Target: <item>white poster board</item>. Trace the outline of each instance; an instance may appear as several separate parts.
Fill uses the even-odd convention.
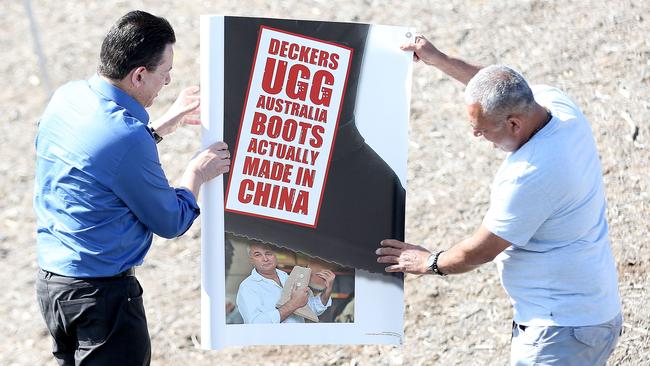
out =
[[[219,177],[205,185],[201,194],[202,220],[202,340],[202,348],[217,349],[229,346],[275,344],[401,344],[403,339],[403,281],[401,277],[355,268],[336,277],[342,281],[347,273],[353,274],[354,321],[342,323],[334,322],[280,324],[231,324],[231,318],[226,316],[226,305],[236,297],[236,275],[227,277],[230,272],[248,274],[245,248],[236,243],[226,259],[224,212],[240,213],[307,227],[319,227],[318,214],[332,154],[344,90],[347,83],[347,60],[355,55],[342,43],[329,42],[276,27],[284,21],[275,19],[267,26],[264,19],[236,17],[237,24],[246,23],[246,19],[259,26],[257,44],[243,44],[239,47],[256,48],[252,71],[244,76],[249,85],[243,104],[237,146],[228,145],[234,158],[228,178]],[[370,25],[364,38],[363,60],[359,74],[354,113],[358,130],[365,142],[392,170],[405,190],[406,185],[407,133],[410,93],[412,54],[401,51],[398,47],[414,36],[414,29],[403,27]],[[224,84],[227,60],[226,37],[235,37],[229,26],[231,17],[217,16],[201,16],[201,93],[202,145],[206,146],[224,139],[226,96],[233,89]],[[253,202],[254,194],[245,189],[264,183],[276,185],[281,188],[302,188],[308,192],[309,200],[279,212],[278,205],[245,205]],[[286,61],[287,70],[297,64],[293,84],[290,76],[284,90],[272,90],[274,80],[267,80],[266,88],[255,87],[263,84],[264,72],[269,67],[278,67],[278,61]],[[289,104],[295,101],[299,105],[292,112],[286,107],[272,111],[260,102],[274,93]],[[302,148],[301,153],[292,155],[290,159],[268,152],[269,142]],[[271,114],[275,111],[279,119],[296,119],[288,128],[269,131]],[[298,170],[312,168],[314,172],[307,185]],[[253,158],[267,159],[266,168],[262,171],[260,160],[254,170],[250,165]],[[267,150],[255,149],[264,140]],[[298,83],[301,79],[310,80],[309,86]],[[368,260],[374,260],[374,253],[368,250]],[[286,20],[293,26],[301,21]],[[237,189],[223,190],[229,184]],[[290,247],[299,254],[305,250]],[[333,23],[322,22],[335,30]],[[320,253],[319,259],[330,260]],[[318,91],[307,90],[318,86]],[[319,80],[314,76],[321,71]],[[309,111],[299,109],[312,107]]]

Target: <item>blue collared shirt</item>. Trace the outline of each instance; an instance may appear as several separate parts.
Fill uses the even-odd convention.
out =
[[[36,142],[36,170],[34,200],[34,208],[37,220],[37,249],[39,265],[42,269],[62,275],[77,277],[98,277],[114,275],[141,263],[151,245],[153,232],[167,239],[181,235],[188,229],[199,214],[199,207],[191,191],[171,187],[162,169],[154,139],[147,128],[149,117],[145,109],[133,98],[120,89],[96,75],[86,81],[74,81],[63,86],[55,92],[40,121]]]

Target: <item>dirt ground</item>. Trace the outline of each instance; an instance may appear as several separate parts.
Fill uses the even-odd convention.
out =
[[[519,69],[532,82],[558,86],[570,94],[590,119],[601,157],[608,199],[608,216],[612,246],[617,262],[624,313],[624,334],[611,360],[610,365],[650,365],[650,311],[648,306],[650,278],[650,241],[648,237],[650,210],[649,170],[650,156],[650,1],[499,1],[477,0],[429,1],[353,1],[331,0],[307,1],[35,1],[30,2],[38,26],[51,84],[54,88],[69,80],[86,78],[94,72],[103,35],[119,16],[136,7],[170,19],[178,38],[172,84],[163,90],[150,114],[158,117],[183,87],[199,81],[199,14],[245,15],[362,22],[414,26],[446,52],[483,64],[502,63]],[[236,348],[219,351],[203,351],[197,348],[200,336],[200,226],[197,222],[185,236],[171,241],[157,238],[138,275],[143,284],[155,365],[201,365],[224,364],[255,365],[505,365],[508,361],[511,309],[492,264],[465,275],[442,278],[407,276],[405,287],[405,341],[403,346],[275,346]],[[54,365],[48,337],[35,300],[35,225],[31,202],[33,185],[35,124],[47,101],[46,81],[40,73],[23,0],[0,0],[0,16],[0,117],[0,335],[0,365]],[[433,249],[447,247],[472,233],[487,209],[490,181],[503,155],[488,144],[472,137],[465,118],[461,85],[432,68],[417,64],[413,77],[409,150],[407,240]],[[199,129],[185,128],[164,140],[160,155],[170,180],[179,179],[184,165],[199,147]]]

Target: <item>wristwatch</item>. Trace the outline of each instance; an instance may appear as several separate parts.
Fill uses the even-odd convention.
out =
[[[437,263],[440,254],[444,252],[444,250],[442,250],[435,253],[431,254],[428,259],[427,262],[427,268],[431,270],[432,272],[433,273],[442,276],[446,276],[446,274],[442,273],[439,269]]]
[[[158,134],[154,129],[153,127],[149,126],[147,126],[148,130],[150,131],[154,138],[156,143],[157,144],[163,140],[163,137]]]

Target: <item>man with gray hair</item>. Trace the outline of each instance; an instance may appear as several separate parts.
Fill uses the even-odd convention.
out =
[[[466,85],[465,98],[468,116],[474,136],[484,138],[508,153],[493,182],[489,208],[482,223],[472,236],[444,250],[431,252],[425,248],[391,239],[383,240],[377,252],[378,262],[388,264],[385,271],[444,275],[464,273],[492,260],[496,263],[502,283],[514,306],[511,357],[512,365],[605,365],[617,342],[622,330],[621,304],[618,292],[616,267],[609,243],[603,180],[598,154],[589,123],[575,103],[557,88],[541,85],[530,87],[521,75],[508,67],[495,65],[482,68],[448,56],[440,51],[424,37],[418,36],[415,41],[402,47],[406,51],[414,51],[414,59],[436,67]]]
[[[298,288],[292,287],[289,300],[281,306],[276,307],[277,304],[289,275],[283,271],[278,269],[278,261],[274,249],[270,245],[259,242],[252,242],[247,249],[248,258],[252,267],[251,274],[240,284],[236,300],[239,311],[245,324],[255,323],[259,324],[268,323],[304,323],[304,318],[293,313],[298,309],[306,305],[317,315],[321,314],[332,304],[331,295],[336,274],[329,270],[320,271],[315,274],[325,282],[325,289],[318,295],[310,294],[307,287]]]

